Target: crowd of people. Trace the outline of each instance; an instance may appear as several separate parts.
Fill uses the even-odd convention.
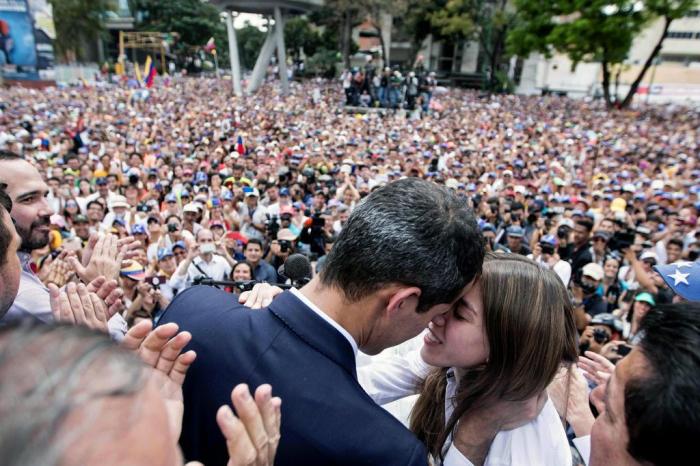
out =
[[[431,101],[438,84],[435,72],[425,70],[422,65],[406,72],[405,77],[400,70],[387,67],[382,70],[377,70],[371,60],[363,69],[356,67],[344,71],[340,77],[345,95],[345,105],[349,106],[370,108],[403,109],[410,111],[412,116],[418,117],[423,113],[427,113],[431,108]]]
[[[99,447],[25,452],[17,446],[18,400],[36,386],[61,398],[47,418],[35,417],[21,429],[65,446],[80,442],[56,424],[79,426],[102,408],[69,404],[74,397],[106,398],[130,392],[138,403],[164,397],[166,408],[146,416],[133,434],[172,424],[160,450],[149,461],[175,461],[177,433],[185,458],[211,464],[271,464],[279,441],[276,464],[427,464],[429,456],[439,464],[604,464],[675,464],[697,434],[698,350],[700,299],[700,196],[700,113],[683,107],[643,107],[610,114],[599,102],[550,96],[483,95],[454,88],[442,96],[440,110],[429,106],[435,77],[352,71],[344,76],[345,97],[331,81],[294,82],[287,97],[269,85],[256,95],[236,98],[216,80],[179,78],[145,92],[117,84],[33,90],[16,87],[0,90],[0,324],[0,419],[0,455],[12,464],[87,464],[85,458],[113,445],[106,437]],[[285,261],[295,253],[305,255],[314,267],[310,284],[283,293]],[[408,430],[378,406],[418,393]],[[360,354],[374,355],[420,335],[419,349],[355,367]],[[342,104],[424,110],[420,120],[400,112],[347,114]],[[39,412],[51,402],[33,395],[20,406]],[[112,347],[109,338],[55,323],[63,322],[108,333],[122,348]],[[138,377],[140,363],[153,368],[153,382]],[[104,425],[122,430],[125,418],[116,416]],[[55,393],[63,377],[80,384]],[[17,355],[28,353],[37,365],[22,365]],[[244,310],[239,303],[266,308],[268,312]],[[42,376],[55,371],[58,376],[43,384]],[[239,420],[225,407],[233,400]],[[261,389],[252,396],[240,383]],[[132,378],[111,381],[116,372]],[[51,326],[27,325],[28,318]],[[123,348],[140,354],[141,363]]]

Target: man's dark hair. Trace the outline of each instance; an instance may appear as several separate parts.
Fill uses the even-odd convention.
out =
[[[629,380],[625,388],[625,416],[629,435],[628,452],[639,461],[657,465],[685,464],[695,452],[695,443],[700,436],[700,360],[700,303],[685,302],[659,306],[649,311],[641,323],[640,331],[644,335],[639,346],[648,363],[645,371]]]
[[[586,228],[589,233],[592,231],[594,225],[592,220],[588,218],[582,218],[576,221],[576,225],[580,225]]]
[[[0,150],[0,161],[23,160],[23,157],[13,152],[6,150]]]
[[[3,220],[4,215],[3,210],[10,214],[12,209],[12,200],[6,192],[5,190],[7,185],[3,183],[0,183],[0,266],[4,266],[7,258],[7,253],[13,238],[14,231],[8,228]]]
[[[91,200],[93,201],[88,202],[86,206],[86,209],[91,209],[89,208],[93,205],[98,205],[103,211],[104,212],[106,211],[103,203],[96,200]]]
[[[244,248],[244,250],[245,252],[250,244],[255,244],[259,245],[261,249],[265,249],[263,248],[263,244],[261,240],[257,238],[253,238],[249,239]]]
[[[684,244],[682,240],[677,238],[672,238],[668,240],[667,245],[674,245],[678,247],[682,250],[683,250],[684,246]]]
[[[417,309],[422,312],[437,304],[450,302],[456,298],[461,290],[480,273],[485,251],[483,240],[473,214],[459,197],[446,188],[415,178],[407,178],[389,184],[375,191],[355,208],[333,246],[320,277],[322,284],[339,288],[349,300],[356,301],[376,291],[384,285],[395,283],[418,287],[422,290]]]

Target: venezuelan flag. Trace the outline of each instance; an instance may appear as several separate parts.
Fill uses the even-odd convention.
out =
[[[240,156],[244,156],[246,153],[246,149],[243,143],[243,140],[240,134],[237,138],[236,148],[235,148],[238,153]]]
[[[155,64],[152,60],[150,54],[147,58],[144,68],[145,77],[144,81],[146,88],[150,88],[153,86],[155,77],[157,73]]]

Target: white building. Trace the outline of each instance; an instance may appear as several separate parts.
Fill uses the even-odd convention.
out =
[[[638,91],[638,97],[653,102],[700,102],[700,8],[690,11],[686,17],[675,20],[671,25],[658,58],[653,66],[647,71]],[[539,94],[545,91],[560,93],[575,97],[579,97],[601,93],[602,71],[599,63],[581,63],[572,71],[570,59],[558,53],[548,60],[538,54],[534,54],[524,62],[519,86],[517,92],[527,94]],[[619,94],[622,99],[657,43],[663,31],[664,21],[660,19],[653,23],[635,39],[623,71],[620,76]]]

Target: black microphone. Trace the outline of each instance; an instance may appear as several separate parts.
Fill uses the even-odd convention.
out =
[[[300,288],[309,282],[312,277],[312,268],[309,259],[303,254],[296,253],[289,256],[282,266],[278,269],[278,273],[291,281],[292,285],[296,288]]]

